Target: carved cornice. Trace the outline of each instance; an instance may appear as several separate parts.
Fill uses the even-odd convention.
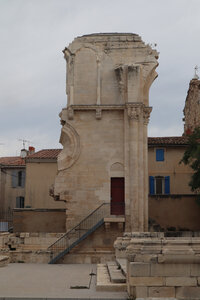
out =
[[[71,105],[67,108],[62,109],[65,110],[69,110],[69,109],[74,111],[87,110],[85,111],[92,110],[100,110],[98,109],[103,110],[124,110],[125,108],[125,106],[123,105]]]

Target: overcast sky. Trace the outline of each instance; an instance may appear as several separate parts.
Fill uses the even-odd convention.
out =
[[[46,148],[60,148],[59,139],[61,126],[58,115],[61,110],[68,103],[65,91],[66,66],[62,51],[75,37],[80,35],[101,32],[130,32],[139,34],[145,43],[157,43],[156,49],[160,52],[158,72],[158,77],[151,87],[150,96],[150,104],[153,108],[149,128],[149,136],[161,136],[182,135],[183,130],[182,113],[189,84],[194,74],[194,65],[200,65],[200,0],[100,0],[0,0],[0,129],[0,156],[13,155],[19,154],[22,144],[18,139],[26,139],[38,150]]]

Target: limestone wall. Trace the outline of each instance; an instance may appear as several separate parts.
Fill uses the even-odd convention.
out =
[[[68,98],[67,107],[60,113],[62,128],[60,140],[64,148],[58,157],[58,174],[55,179],[54,194],[54,200],[66,201],[66,225],[67,231],[102,203],[111,201],[111,177],[118,177],[123,178],[125,185],[125,205],[126,227],[135,230],[147,230],[148,224],[148,207],[147,203],[148,187],[147,146],[147,126],[151,110],[149,106],[149,89],[152,83],[157,76],[156,72],[158,53],[142,41],[139,35],[133,34],[108,33],[87,35],[77,38],[63,51],[67,62],[67,85],[66,90]]]
[[[137,233],[132,235],[131,239],[128,241],[126,236],[119,241],[115,243],[115,248],[120,249],[124,242],[127,261],[127,284],[128,292],[131,297],[140,298],[153,297],[157,298],[166,297],[175,297],[178,299],[199,299],[200,291],[200,238],[198,237],[175,237],[177,238],[160,236],[156,233]]]
[[[13,228],[14,232],[35,232],[33,233],[42,232],[54,233],[59,232],[65,232],[65,220],[66,218],[65,209],[15,209],[13,212]]]

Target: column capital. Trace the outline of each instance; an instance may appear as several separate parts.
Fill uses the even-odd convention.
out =
[[[143,120],[145,125],[148,125],[151,111],[152,111],[152,107],[144,107],[143,110]]]
[[[134,120],[139,121],[139,119],[142,113],[143,107],[144,105],[141,103],[126,103],[127,114],[129,119],[132,120]]]

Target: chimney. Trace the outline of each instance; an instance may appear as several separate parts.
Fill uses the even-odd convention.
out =
[[[20,156],[22,159],[25,158],[28,154],[28,150],[24,149],[21,149],[21,153]]]
[[[35,152],[35,148],[33,146],[29,146],[29,155],[36,153]]]

